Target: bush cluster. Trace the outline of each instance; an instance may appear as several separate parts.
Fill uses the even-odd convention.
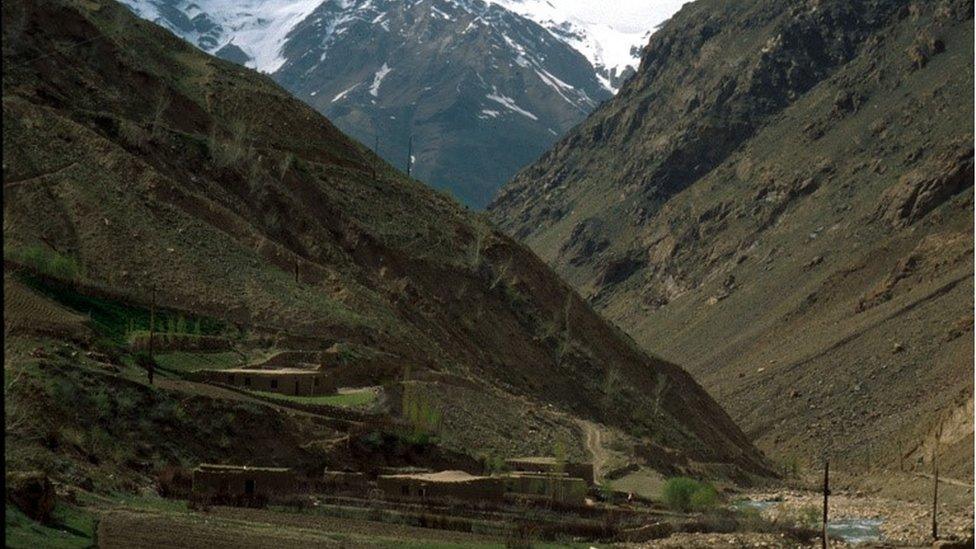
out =
[[[671,509],[683,512],[696,511],[704,511],[712,508],[718,503],[718,491],[710,484],[685,477],[677,477],[668,480],[664,487],[663,498],[666,505]]]

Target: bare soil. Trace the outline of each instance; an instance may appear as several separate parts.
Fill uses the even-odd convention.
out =
[[[101,518],[99,530],[99,545],[105,548],[146,548],[161,547],[184,548],[224,548],[253,547],[263,549],[312,547],[372,547],[395,544],[399,541],[469,546],[497,541],[483,536],[374,522],[262,510],[217,507],[206,513],[167,513],[146,511],[118,510],[105,513]]]

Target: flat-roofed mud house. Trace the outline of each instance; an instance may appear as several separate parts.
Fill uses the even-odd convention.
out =
[[[385,498],[420,501],[450,499],[497,503],[507,498],[558,503],[569,505],[583,505],[589,486],[585,480],[559,471],[515,471],[497,476],[476,476],[462,471],[414,472],[378,475],[376,485]]]
[[[233,503],[248,500],[265,500],[274,496],[283,496],[295,494],[299,488],[299,482],[294,472],[287,468],[257,467],[207,464],[202,464],[193,471],[192,489],[194,496],[216,501]]]
[[[207,378],[211,381],[257,391],[271,392],[297,396],[316,396],[333,394],[337,391],[332,376],[327,372],[316,369],[284,368],[264,369],[246,368],[207,371]]]
[[[588,488],[587,484],[583,479],[576,477],[571,477],[564,473],[513,472],[504,476],[506,492],[516,498],[553,502],[570,505],[580,505],[584,503]]]
[[[509,470],[516,472],[546,473],[553,474],[564,474],[569,477],[581,478],[589,486],[594,485],[594,472],[592,463],[582,463],[562,462],[553,457],[542,456],[538,457],[526,457],[512,458],[505,461]]]
[[[351,471],[334,471],[326,470],[323,475],[320,485],[324,490],[334,493],[343,492],[365,492],[369,489],[370,481],[364,473]]]
[[[417,500],[444,499],[456,499],[461,500],[499,502],[504,499],[505,489],[505,480],[501,477],[475,476],[462,471],[442,471],[435,473],[426,473],[383,475],[377,476],[377,487],[384,492],[385,497],[393,499]]]

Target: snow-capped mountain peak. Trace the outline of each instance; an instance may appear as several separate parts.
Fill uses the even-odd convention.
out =
[[[210,53],[231,49],[239,53],[227,56],[249,67],[271,74],[287,61],[280,54],[289,31],[308,17],[324,0],[121,0],[137,14],[164,27]]]
[[[639,65],[641,49],[655,29],[677,11],[687,0],[614,0],[610,2],[595,0],[487,0],[530,19],[550,31],[553,35],[584,55],[597,70],[598,76],[606,88],[616,92],[621,80]]]
[[[601,101],[608,99],[637,62],[647,34],[669,14],[663,6],[677,7],[679,0],[613,0],[614,10],[594,10],[595,0],[124,0],[139,15],[163,26],[209,53],[263,72],[333,121],[339,128],[365,143],[379,143],[378,152],[397,167],[412,153],[411,174],[436,187],[450,190],[459,199],[477,208],[486,205],[503,182],[545,151],[558,137],[584,119]]]
[[[282,49],[290,32],[325,3],[344,16],[331,22],[332,28],[323,30],[324,34],[335,32],[341,24],[371,13],[371,22],[385,29],[384,15],[372,0],[121,0],[141,16],[164,26],[210,53],[217,53],[263,72],[273,73],[286,62]],[[616,91],[621,80],[639,64],[641,49],[652,32],[689,0],[616,0],[609,2],[590,0],[484,0],[533,21],[586,57],[594,67],[601,82],[608,90]],[[469,11],[486,11],[483,0],[454,0],[450,3]],[[430,9],[444,19],[451,16],[430,1]],[[408,0],[418,4],[428,0]]]

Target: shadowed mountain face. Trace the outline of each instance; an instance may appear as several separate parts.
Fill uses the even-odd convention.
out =
[[[451,191],[460,201],[478,208],[484,207],[499,188],[519,168],[535,160],[554,140],[584,118],[608,93],[596,80],[594,71],[584,57],[550,35],[545,29],[500,7],[472,2],[387,2],[363,2],[355,19],[349,20],[349,10],[326,2],[292,32],[281,54],[288,60],[275,74],[275,80],[326,115],[341,128],[372,147],[379,136],[379,153],[399,168],[406,165],[408,142],[413,135],[415,160],[413,175],[437,188]],[[322,28],[337,28],[327,40],[322,40]]]
[[[159,306],[207,316],[308,348],[324,348],[336,342],[357,346],[403,370],[443,408],[442,444],[473,456],[485,452],[513,454],[550,447],[564,435],[576,455],[586,451],[576,419],[599,421],[634,442],[633,457],[663,471],[714,473],[737,476],[764,471],[763,459],[719,406],[681,368],[642,353],[632,341],[597,315],[536,256],[454,202],[397,172],[267,77],[205,54],[113,2],[10,1],[3,4],[5,249],[41,249],[78,264],[82,284],[116,300],[146,305],[151,287],[157,288]]]
[[[619,93],[505,187],[490,208],[491,218],[534,250],[646,349],[688,366],[765,450],[809,462],[825,454],[855,467],[921,467],[928,457],[937,423],[954,416],[954,435],[941,441],[957,475],[972,477],[972,422],[959,420],[972,405],[973,211],[973,7],[969,1],[766,1],[728,2],[700,0],[686,6],[650,39],[638,73]]]
[[[483,209],[506,179],[532,161],[611,93],[602,85],[588,59],[535,22],[496,5],[473,0],[297,2],[226,5],[221,2],[204,2],[200,5],[170,0],[131,0],[126,3],[143,16],[160,23],[196,45],[219,56],[266,72],[291,92],[329,117],[339,128],[372,148],[378,143],[379,154],[398,168],[406,168],[409,144],[413,137],[413,175],[439,189],[448,191],[467,205]]]

